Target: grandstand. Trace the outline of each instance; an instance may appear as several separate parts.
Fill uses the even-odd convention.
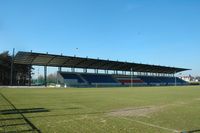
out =
[[[128,86],[154,85],[185,85],[188,83],[174,76],[175,74],[183,71],[189,70],[189,69],[173,67],[154,65],[135,63],[129,62],[115,61],[99,59],[85,58],[73,56],[68,56],[39,53],[32,52],[27,52],[19,51],[14,57],[13,61],[14,65],[25,65],[30,67],[34,65],[39,66],[44,66],[44,78],[45,80],[44,85],[47,86],[47,66],[58,67],[58,80],[61,85],[74,86]],[[62,68],[71,68],[71,71],[69,72],[62,71]],[[77,69],[82,70],[82,72],[76,72]]]
[[[85,73],[58,72],[60,84],[65,84],[68,86],[110,86],[130,86],[131,84],[135,86],[146,86],[144,85],[152,86],[171,85],[175,85],[175,81],[176,83],[176,85],[187,85],[187,82],[186,82],[179,78],[175,77],[150,76],[135,76],[131,79],[130,75],[122,75],[104,74]]]

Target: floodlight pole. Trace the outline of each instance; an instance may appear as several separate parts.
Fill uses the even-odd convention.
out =
[[[133,87],[133,75],[132,72],[133,74],[133,69],[131,67],[131,87]]]

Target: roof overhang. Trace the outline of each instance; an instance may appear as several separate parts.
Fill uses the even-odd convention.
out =
[[[16,55],[14,59],[14,63],[17,64],[31,65],[42,66],[46,66],[63,67],[82,68],[93,69],[112,70],[126,71],[130,71],[131,69],[135,72],[143,72],[158,73],[162,73],[171,74],[180,72],[188,70],[190,70],[191,69],[180,68],[163,66],[155,65],[143,64],[127,62],[118,61],[114,61],[99,59],[85,58],[72,56],[68,56],[49,54],[39,53],[31,52],[27,52],[19,51]]]

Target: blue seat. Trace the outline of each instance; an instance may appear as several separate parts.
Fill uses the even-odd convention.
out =
[[[60,73],[63,78],[66,79],[75,79],[76,80],[80,83],[84,83],[84,82],[77,74],[65,73]]]
[[[174,84],[175,82],[175,77],[162,77],[148,76],[139,76],[139,78],[140,78],[145,82],[149,84],[153,83],[157,83],[170,84]],[[176,83],[179,84],[187,84],[187,82],[177,77],[176,78]]]
[[[88,81],[88,83],[117,83],[113,78],[111,75],[107,75],[95,74],[81,74],[81,75],[84,79]]]
[[[155,77],[151,76],[139,76],[140,79],[149,84],[152,83],[162,83],[162,81]]]

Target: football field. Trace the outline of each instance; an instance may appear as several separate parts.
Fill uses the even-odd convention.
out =
[[[13,131],[24,132],[62,133],[163,133],[188,132],[195,133],[200,131],[200,86],[180,86],[178,87],[155,87],[111,88],[0,88],[0,132],[4,132],[8,133]]]

